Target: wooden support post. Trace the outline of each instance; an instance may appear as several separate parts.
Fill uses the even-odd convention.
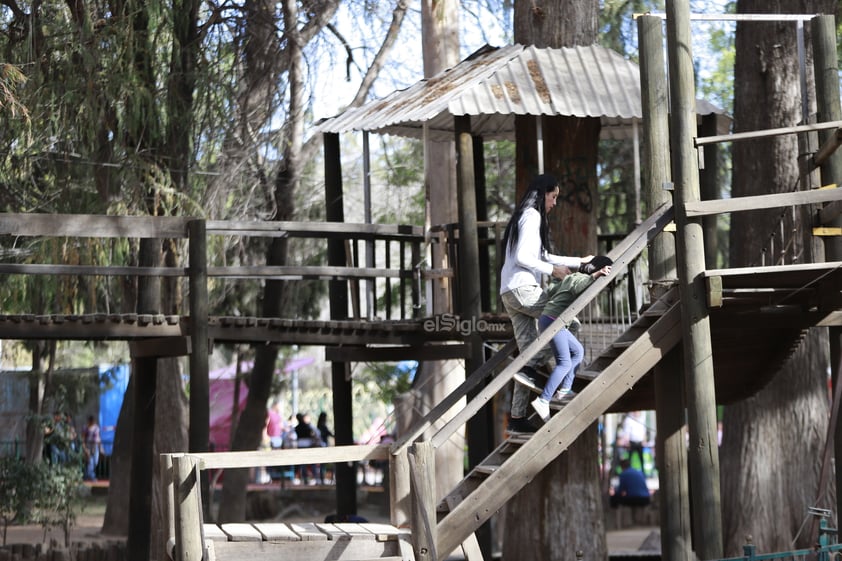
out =
[[[838,75],[839,68],[836,48],[837,42],[835,18],[831,15],[822,15],[811,19],[813,46],[813,57],[817,105],[819,120],[825,121],[842,119],[842,103],[839,90]],[[842,362],[842,328],[832,326],[829,330],[831,378],[834,388],[842,382],[840,378],[840,366]],[[842,153],[837,150],[823,161],[821,168],[821,182],[825,185],[833,183],[842,185]],[[842,261],[842,237],[823,238],[826,261]],[[837,467],[842,459],[842,416],[836,418],[834,445],[834,451]],[[842,215],[836,214],[833,218],[819,225],[836,228],[842,227]],[[842,486],[842,470],[837,469],[835,474],[837,490]],[[842,512],[842,493],[837,493],[836,500],[837,512]],[[820,132],[820,139],[826,138]]]
[[[158,559],[163,561],[167,559],[175,559],[175,499],[175,488],[174,481],[175,477],[173,463],[172,454],[160,454],[160,471],[161,503],[163,512],[161,513],[162,525],[164,533],[161,546],[158,549]]]
[[[703,151],[703,169],[700,173],[700,195],[702,200],[722,199],[719,182],[719,144],[713,144],[699,149]],[[707,216],[702,219],[704,235],[704,247],[706,268],[717,268],[716,260],[718,251],[718,216]],[[699,134],[703,136],[711,136],[716,134],[719,116],[715,113],[702,116]]]
[[[472,326],[482,315],[477,219],[476,194],[474,171],[473,139],[470,133],[470,116],[456,116],[454,122],[457,157],[457,177],[459,225],[458,280],[460,295],[460,314],[463,319],[469,319]],[[470,469],[483,461],[493,451],[493,410],[490,402],[484,406],[479,415],[472,417],[467,424],[468,457]],[[482,364],[484,356],[482,340],[477,332],[461,334],[471,343],[471,353],[465,362],[465,373],[475,372]],[[485,555],[490,558],[492,546],[491,526],[487,522],[477,532],[477,540]],[[469,393],[468,399],[474,396]]]
[[[473,150],[476,213],[477,222],[488,222],[487,184],[485,175],[484,154],[484,145],[483,138],[478,136],[472,136]],[[488,227],[478,232],[479,254],[479,269],[487,273],[480,278],[486,282],[481,287],[481,310],[485,312],[491,312],[491,296],[492,292],[496,293],[497,286],[496,277],[496,270],[491,268]]]
[[[188,448],[189,452],[206,452],[209,447],[209,429],[210,423],[209,402],[209,374],[208,297],[207,280],[208,276],[206,224],[204,220],[193,220],[188,223],[189,247],[189,294],[191,338],[192,353],[189,362],[190,386],[189,409]],[[205,505],[210,505],[208,474],[204,473],[201,482],[201,490]]]
[[[683,396],[681,354],[672,352],[654,368],[657,431],[656,443],[659,479],[662,560],[667,561],[688,561],[693,560],[687,484],[687,452],[684,437],[684,400],[676,396]],[[671,180],[668,116],[668,90],[664,69],[663,26],[661,19],[654,16],[641,16],[638,20],[640,52],[641,91],[644,117],[644,184],[648,208],[657,208],[671,199],[671,193],[663,188]],[[675,257],[675,240],[673,234],[661,233],[653,241],[649,251],[650,278],[653,285],[652,300],[659,298],[677,277]]]
[[[175,509],[176,561],[202,561],[204,555],[203,522],[198,472],[195,461],[189,455],[174,455],[172,461],[175,474],[175,494],[174,499]]]
[[[331,365],[332,379],[333,413],[336,445],[353,445],[353,412],[351,388],[351,381],[347,370],[348,363],[333,361]],[[327,222],[344,222],[343,192],[339,136],[333,133],[324,135],[326,218]],[[356,464],[342,462],[335,465],[337,515],[357,514],[357,498]],[[329,298],[330,318],[334,320],[348,319],[348,290],[346,281],[332,279],[328,284]],[[327,250],[328,265],[341,266],[346,264],[345,246],[343,239],[329,239]]]
[[[412,492],[412,538],[416,561],[439,561],[436,547],[437,535],[436,526],[435,481],[435,450],[429,442],[422,441],[414,444],[409,453],[409,461]]]
[[[695,95],[689,12],[689,0],[677,0],[667,3],[667,37],[671,98],[671,152],[675,158],[673,162],[676,208],[678,273],[681,298],[683,341],[687,407],[690,443],[689,448],[694,538],[697,558],[710,559],[723,557],[723,540],[721,512],[716,406],[709,316],[706,305],[704,277],[705,259],[701,218],[689,219],[684,211],[686,203],[700,200],[699,176],[694,139],[696,135]]]
[[[409,525],[411,517],[411,495],[410,470],[407,447],[401,447],[391,457],[389,470],[390,484],[390,523],[396,527],[404,527]]]
[[[127,555],[129,561],[148,561],[150,556],[151,532],[151,506],[153,471],[153,460],[152,456],[155,421],[155,395],[157,375],[157,358],[138,358],[133,361],[132,375],[134,379],[134,427],[132,433],[132,464],[129,494],[129,529],[127,539]]]

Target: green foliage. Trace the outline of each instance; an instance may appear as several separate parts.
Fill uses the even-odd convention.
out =
[[[411,372],[400,369],[396,363],[366,363],[363,369],[355,375],[355,382],[372,385],[375,397],[384,403],[389,404],[393,403],[396,397],[411,390]]]
[[[38,465],[29,464],[17,458],[9,457],[0,457],[0,522],[3,526],[3,536],[2,545],[6,544],[7,527],[12,523],[26,520],[37,493],[39,477],[35,476],[39,469]]]
[[[82,505],[82,475],[81,464],[75,461],[57,465],[48,464],[42,462],[31,464],[19,459],[5,457],[0,459],[0,521],[3,525],[3,544],[5,545],[8,525],[12,523],[36,523],[41,525],[45,531],[51,527],[61,527],[65,537],[65,546],[70,544],[70,530]]]

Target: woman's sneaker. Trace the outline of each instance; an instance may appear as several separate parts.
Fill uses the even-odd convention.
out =
[[[548,401],[539,397],[531,402],[532,407],[545,423],[549,420],[550,416],[550,407]]]
[[[578,393],[570,389],[560,389],[553,395],[553,400],[566,403],[573,399]]]

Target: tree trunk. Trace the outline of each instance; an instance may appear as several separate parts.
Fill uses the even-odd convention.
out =
[[[521,491],[505,508],[504,559],[572,559],[578,549],[595,559],[607,558],[603,505],[598,466],[598,430],[594,424],[584,432],[565,453],[549,465],[535,481]],[[541,120],[545,172],[555,175],[561,184],[558,206],[549,217],[555,252],[566,255],[587,255],[596,251],[598,197],[596,182],[597,153],[600,124],[598,119],[579,119],[563,116],[543,116]],[[555,48],[595,43],[597,31],[598,1],[563,0],[551,3],[515,2],[515,41],[521,44]],[[518,197],[538,169],[537,122],[535,117],[525,116],[516,119]]]
[[[276,221],[291,220],[294,215],[294,192],[300,180],[301,168],[301,151],[303,139],[303,91],[301,37],[297,28],[297,8],[294,0],[285,0],[283,4],[286,35],[288,39],[290,102],[286,141],[281,166],[278,171],[275,187],[275,198],[277,205]],[[276,346],[261,346],[256,349],[256,355],[246,405],[238,423],[232,450],[256,450],[259,446],[266,420],[266,411],[278,350]],[[246,487],[249,475],[248,470],[240,469],[226,471],[220,503],[219,522],[239,522],[245,520],[246,510]],[[269,279],[266,283],[264,298],[264,317],[287,317],[284,296],[286,283]],[[286,238],[273,238],[267,258],[267,266],[286,265],[288,244]]]
[[[502,558],[511,560],[528,559],[547,561],[569,561],[576,558],[576,551],[586,552],[586,559],[607,559],[602,513],[602,493],[597,479],[599,470],[597,448],[598,431],[595,423],[590,427],[556,460],[550,464],[528,485],[507,504],[505,511],[505,537],[503,545]]]
[[[750,399],[725,407],[721,456],[722,499],[725,555],[738,555],[748,535],[762,553],[810,546],[809,532],[802,529],[808,507],[814,505],[817,495],[831,490],[818,490],[819,460],[825,441],[828,410],[827,367],[827,330],[814,327],[769,386]],[[740,22],[736,34],[735,91],[735,120],[737,132],[773,128],[802,123],[802,118],[795,22]],[[781,257],[781,244],[790,241],[770,238],[770,234],[795,231],[792,249],[784,258],[785,263],[812,261],[809,215],[775,209],[734,214],[731,218],[730,266],[774,265]],[[733,144],[733,197],[764,194],[808,188],[798,183],[798,139],[794,134]],[[738,13],[836,13],[836,0],[791,2],[760,0],[738,0]],[[817,459],[804,462],[781,462],[781,449],[790,457]],[[809,50],[809,37],[804,41]]]
[[[458,3],[454,0],[422,0],[422,45],[425,77],[429,77],[457,64],[459,60]],[[425,181],[427,188],[428,213],[431,224],[445,224],[458,222],[455,147],[452,141],[429,141],[425,142]],[[429,361],[420,363],[415,383],[415,387],[422,388],[417,396],[418,402],[413,410],[423,416],[433,406],[440,402],[464,380],[465,373],[463,363],[459,361]],[[463,476],[464,451],[463,434],[457,432],[448,444],[436,450],[436,495],[438,499],[454,488]],[[434,283],[433,313],[453,313],[452,302],[454,286],[447,278]],[[431,268],[443,268],[455,265],[447,262],[447,248],[433,244]],[[442,424],[447,421],[448,417],[441,419]]]

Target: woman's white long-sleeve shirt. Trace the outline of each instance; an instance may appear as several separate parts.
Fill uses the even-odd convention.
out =
[[[526,209],[519,219],[519,237],[515,247],[509,246],[501,272],[501,280],[500,293],[502,294],[522,286],[533,285],[541,285],[542,275],[551,275],[554,265],[565,265],[573,271],[577,271],[581,263],[581,258],[554,255],[543,251],[540,235],[540,227],[541,219],[539,211],[535,209]]]

